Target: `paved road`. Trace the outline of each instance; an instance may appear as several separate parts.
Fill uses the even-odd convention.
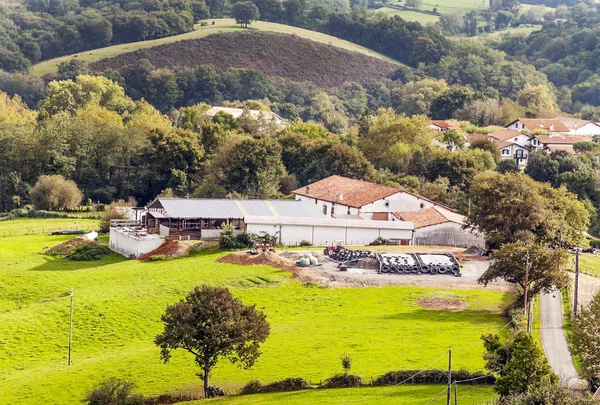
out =
[[[561,383],[566,384],[571,388],[577,387],[580,381],[569,351],[563,328],[561,296],[560,291],[555,293],[541,295],[540,304],[541,323],[540,328],[542,344],[552,371],[559,376]]]

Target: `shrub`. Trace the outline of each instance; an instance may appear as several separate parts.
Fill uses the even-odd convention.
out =
[[[448,375],[446,370],[435,370],[406,370],[392,371],[384,374],[373,381],[373,385],[378,386],[395,385],[405,381],[410,384],[442,384],[447,383]],[[487,384],[492,385],[495,381],[494,375],[487,375],[481,372],[471,372],[463,370],[452,371],[453,379],[458,381],[479,378],[470,382],[470,384]]]
[[[142,396],[137,394],[133,394],[135,383],[115,378],[111,378],[103,382],[86,397],[86,403],[89,405],[142,405],[144,400]]]
[[[70,216],[65,213],[50,212],[43,210],[38,210],[34,209],[30,206],[27,206],[23,208],[14,209],[9,212],[6,217],[10,219],[21,218],[66,218]]]
[[[240,392],[241,395],[262,393],[279,392],[285,392],[301,390],[310,388],[310,384],[305,380],[301,378],[287,378],[287,379],[276,381],[270,384],[264,385],[259,380],[252,380],[245,385]]]
[[[206,394],[207,399],[208,398],[213,398],[223,396],[225,396],[225,394],[223,390],[220,387],[216,386],[208,386]]]
[[[378,238],[371,242],[370,245],[373,246],[384,245],[387,243],[387,239],[386,239],[382,237],[378,237]]]
[[[343,370],[344,369],[344,374],[348,374],[352,366],[352,360],[351,356],[347,354],[343,354],[340,358]]]
[[[251,233],[245,232],[243,232],[235,236],[236,241],[243,247],[253,247],[255,244],[255,237],[256,236]]]
[[[110,249],[106,246],[95,243],[89,243],[91,244],[86,244],[78,248],[72,253],[67,255],[66,258],[73,261],[91,261],[100,260],[104,256],[110,255],[112,253]]]
[[[256,380],[252,380],[246,384],[242,389],[240,392],[241,395],[253,394],[262,393],[264,388],[264,386],[260,381]]]
[[[124,210],[120,208],[114,203],[105,207],[101,215],[100,220],[100,231],[105,233],[109,231],[110,227],[110,223],[112,219],[128,219],[128,218]]]
[[[338,374],[331,377],[325,381],[322,387],[327,388],[350,388],[359,387],[363,385],[362,378],[358,376],[349,374]]]
[[[590,242],[589,240],[590,247],[596,249],[600,249],[600,240],[591,240]]]
[[[303,240],[300,242],[300,246],[304,247],[308,247],[313,245],[312,244],[310,241],[306,240]]]
[[[81,192],[74,181],[70,180],[66,180],[62,175],[41,175],[38,180],[30,192],[31,199],[35,208],[42,210],[64,210],[75,207],[80,204],[83,196]]]

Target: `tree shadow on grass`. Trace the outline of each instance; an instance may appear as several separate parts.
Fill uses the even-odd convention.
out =
[[[45,262],[29,270],[30,271],[51,271],[55,272],[74,271],[83,270],[101,267],[127,261],[129,260],[119,254],[112,254],[99,260],[87,261],[74,261],[59,257],[43,255]]]
[[[415,310],[382,317],[384,319],[388,320],[409,321],[418,322],[418,321],[434,323],[455,322],[469,322],[475,324],[482,324],[482,321],[488,322],[490,316],[494,316],[501,317],[502,315],[493,311],[478,310],[478,311],[468,309],[457,311],[432,310],[422,309],[415,309]]]

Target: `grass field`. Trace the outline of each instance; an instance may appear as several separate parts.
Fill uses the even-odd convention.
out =
[[[456,291],[409,287],[327,289],[307,286],[292,279],[287,272],[264,266],[243,267],[214,262],[223,253],[210,253],[171,261],[149,262],[129,261],[115,254],[97,262],[72,262],[41,255],[42,249],[69,239],[64,236],[31,235],[0,238],[0,404],[77,404],[100,380],[113,376],[134,380],[142,393],[152,395],[167,392],[198,392],[200,387],[192,357],[176,352],[170,364],[162,364],[152,339],[161,330],[160,317],[167,304],[174,303],[198,284],[226,285],[247,304],[254,304],[266,313],[273,331],[263,347],[263,354],[252,370],[241,370],[223,361],[215,368],[213,382],[233,393],[252,378],[267,382],[288,377],[303,377],[315,383],[341,370],[338,356],[349,353],[354,361],[352,372],[368,380],[392,369],[446,368],[446,350],[453,346],[454,369],[482,370],[483,366],[481,334],[501,330],[507,320],[498,314],[512,300],[509,294],[491,291]],[[453,297],[469,303],[467,309],[459,312],[423,310],[416,301],[424,297]],[[20,220],[0,221],[0,235],[5,228],[45,229],[69,225],[59,220]],[[66,365],[68,335],[69,299],[66,294],[75,289],[73,355],[73,365]],[[309,391],[305,400],[290,394],[297,403],[319,403],[324,391]],[[253,403],[253,396],[214,401],[218,403]],[[401,390],[386,392],[390,402],[406,394]],[[98,225],[92,220],[75,220],[89,229]],[[440,387],[422,387],[430,397]],[[336,391],[342,404],[346,393]],[[278,394],[268,398],[277,403]],[[421,403],[401,400],[403,404]],[[418,388],[405,388],[411,393]],[[356,398],[350,391],[347,398]]]
[[[596,277],[600,277],[600,255],[596,255],[587,253],[580,253],[579,258],[579,262],[580,272],[588,274]],[[575,271],[575,267],[574,264],[570,263],[571,265],[569,269],[571,271]],[[573,254],[570,259],[575,260],[575,255]]]
[[[445,387],[437,385],[405,385],[398,387],[392,387],[374,388],[368,387],[356,389],[320,389],[298,392],[237,396],[207,401],[197,401],[185,403],[191,405],[209,404],[214,405],[248,405],[252,404],[271,405],[279,404],[294,405],[317,404],[339,405],[356,404],[364,405],[368,404],[387,405],[441,405],[446,403]],[[458,397],[460,405],[476,405],[495,397],[493,389],[487,386],[459,386],[458,391]]]
[[[151,40],[118,45],[92,50],[48,60],[33,65],[28,73],[34,76],[40,76],[56,72],[59,63],[75,58],[90,63],[135,51],[184,40],[201,38],[213,34],[243,30],[231,19],[217,19],[208,21],[211,25],[213,20],[216,24],[203,27],[197,24],[194,31],[180,35]],[[337,47],[371,56],[397,64],[401,63],[369,49],[335,37],[313,31],[275,23],[256,21],[251,24],[250,29],[271,32],[294,34],[320,43],[329,44]]]
[[[486,0],[458,0],[454,1],[452,0],[425,0],[420,8],[422,10],[432,11],[435,7],[440,14],[447,14],[456,11],[461,11],[466,14],[468,12],[472,10],[487,9],[490,3]],[[393,2],[389,4],[395,4],[405,6],[404,2]]]
[[[405,10],[400,10],[392,8],[387,7],[383,7],[376,10],[387,15],[398,15],[403,19],[407,21],[413,21],[418,22],[422,24],[435,23],[439,20],[439,16],[429,14],[421,13],[417,11]]]

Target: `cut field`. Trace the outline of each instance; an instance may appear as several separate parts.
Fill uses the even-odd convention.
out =
[[[447,350],[452,345],[454,369],[483,370],[481,334],[499,331],[508,322],[500,314],[512,299],[510,294],[493,291],[450,290],[412,287],[359,288],[327,289],[293,280],[288,272],[265,266],[240,266],[215,262],[223,253],[207,253],[174,260],[151,262],[129,261],[115,254],[96,262],[73,262],[39,254],[44,247],[53,246],[70,238],[63,236],[29,235],[0,238],[0,400],[0,404],[77,404],[102,379],[114,376],[134,380],[142,394],[153,395],[168,392],[198,392],[200,388],[193,359],[185,353],[175,353],[169,364],[162,364],[152,338],[161,330],[160,317],[167,305],[176,302],[195,286],[203,284],[227,286],[239,298],[265,312],[273,330],[263,349],[263,354],[252,370],[241,370],[223,360],[216,368],[212,382],[232,394],[252,378],[266,383],[288,377],[303,377],[315,383],[341,371],[339,356],[346,352],[354,358],[352,372],[368,380],[388,371],[400,369],[446,368]],[[396,389],[386,387],[360,390],[360,397],[371,390],[391,402],[407,404],[424,403],[444,387],[434,386],[415,386]],[[291,404],[322,403],[327,391],[316,390],[295,394],[273,394],[265,397],[266,402],[255,396],[216,400],[217,404],[275,403],[288,395]],[[456,312],[423,309],[417,302],[423,298],[460,299],[467,308]],[[38,229],[54,228],[57,220],[20,220],[0,221],[0,235],[4,227]],[[75,290],[74,307],[73,364],[69,367],[66,363],[69,322],[69,290]],[[330,394],[339,404],[358,397],[354,392],[342,390]],[[467,386],[480,400],[493,395],[489,389]],[[90,220],[85,226],[92,229],[97,224]]]
[[[486,0],[437,0],[435,1],[427,0],[421,5],[420,10],[432,11],[435,7],[440,14],[448,14],[456,11],[460,11],[466,14],[468,12],[474,10],[487,9],[490,3]],[[405,6],[404,2],[393,2],[388,4]]]
[[[208,20],[209,26],[201,26],[197,24],[194,31],[180,35],[151,40],[112,46],[98,49],[90,50],[45,61],[33,65],[29,72],[30,75],[39,76],[56,72],[59,63],[75,59],[91,63],[131,52],[186,40],[203,38],[212,34],[240,31],[246,31],[237,26],[232,18]],[[331,45],[335,47],[370,56],[392,63],[400,65],[397,61],[369,49],[335,37],[317,32],[276,23],[258,21],[251,23],[250,30],[254,30],[289,34],[293,34],[319,43]]]

